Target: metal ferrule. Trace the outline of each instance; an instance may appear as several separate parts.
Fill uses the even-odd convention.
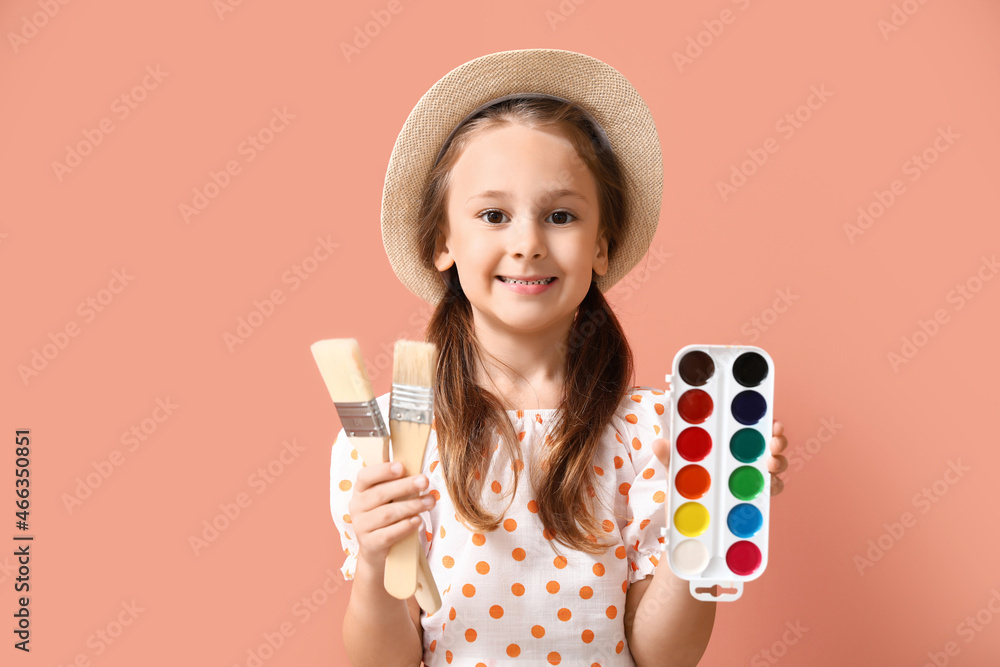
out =
[[[334,403],[346,433],[350,437],[387,437],[389,433],[383,420],[382,415],[375,398],[366,401],[358,402],[338,402]]]
[[[390,420],[406,421],[430,425],[433,414],[433,391],[431,387],[425,387],[393,383],[391,388],[390,405]]]

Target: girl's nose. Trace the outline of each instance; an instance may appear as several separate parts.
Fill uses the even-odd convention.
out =
[[[511,254],[517,257],[534,258],[544,257],[546,253],[546,241],[541,225],[530,219],[517,219],[509,228],[510,234],[508,244],[508,248]]]

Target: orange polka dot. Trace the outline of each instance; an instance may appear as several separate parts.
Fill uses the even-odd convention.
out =
[[[639,402],[641,402],[641,395],[633,395],[629,398],[634,401],[638,403]]]
[[[569,609],[565,608],[561,608],[557,613],[558,618],[562,621],[569,621],[572,615]]]
[[[604,472],[603,469],[597,466],[594,466],[594,470],[597,475],[602,476],[603,476]]]
[[[655,472],[652,468],[648,468],[643,471],[642,476],[643,478],[648,480],[654,476]]]
[[[356,449],[353,449],[350,455],[353,460],[357,460],[358,458],[358,453]]]
[[[443,538],[445,537],[446,532],[444,527],[443,524],[440,528],[440,537]]]
[[[537,422],[539,423],[543,423],[543,420],[540,414],[536,413],[535,417]]]
[[[485,664],[485,663],[480,662],[476,664],[476,667],[487,667]]]
[[[624,546],[620,546],[616,549],[615,553],[616,557],[620,559],[624,559],[626,556],[626,551]]]
[[[616,653],[621,654],[624,648],[624,643],[623,641],[619,641],[616,647]]]
[[[502,488],[500,483],[498,481],[494,480],[491,485],[491,489],[496,493],[500,493]]]
[[[474,472],[474,477],[476,480],[480,480],[481,478],[480,472],[477,470],[475,471]]]
[[[430,651],[433,652],[435,651],[436,647],[437,640],[433,640],[430,645]]]
[[[503,523],[503,528],[509,532],[512,532],[516,530],[517,524],[516,520],[511,518],[507,518]]]
[[[554,532],[547,528],[543,530],[543,537],[548,540],[552,540],[554,537]]]
[[[471,584],[465,584],[462,589],[463,594],[467,597],[474,597],[476,588]]]
[[[597,542],[597,538],[592,534],[587,534],[586,539],[590,542],[595,543]]]
[[[518,645],[514,644],[509,644],[506,650],[508,657],[518,657],[520,654],[520,649]]]
[[[609,533],[613,531],[615,527],[615,525],[612,521],[608,520],[604,520],[602,523],[604,530]]]
[[[626,482],[619,485],[619,492],[623,495],[627,496],[632,485]]]
[[[347,491],[351,489],[352,483],[348,480],[343,480],[339,483],[339,487],[341,491]]]
[[[466,640],[471,643],[475,641],[477,637],[477,633],[474,629],[470,628],[466,630],[465,635]]]
[[[638,418],[634,413],[630,413],[626,415],[625,420],[634,425],[638,422]]]
[[[490,609],[490,614],[492,618],[497,619],[501,618],[504,613],[502,606],[498,605],[493,605]]]
[[[659,435],[661,430],[659,425],[658,424],[654,424],[654,433],[657,435]]]
[[[628,587],[628,583],[626,579],[622,583],[622,587],[623,593],[627,593]]]
[[[654,407],[655,410],[658,415],[662,415],[663,414],[665,409],[663,405],[660,403],[656,403],[655,402]]]
[[[651,393],[654,395],[663,395],[665,392],[661,390],[650,388]]]
[[[433,533],[428,531],[425,531],[425,537],[429,544],[432,541],[433,537]]]
[[[653,566],[658,566],[658,559],[656,556],[650,555],[649,557],[650,561],[655,565]]]
[[[484,535],[480,533],[475,533],[472,538],[473,544],[477,546],[482,546],[486,540]]]
[[[446,660],[449,665],[451,663],[453,659],[453,655],[451,651],[449,650],[450,651],[446,651]]]
[[[513,470],[518,471],[518,472],[524,469],[524,461],[520,459],[516,459],[511,466]]]
[[[554,581],[549,581],[546,585],[546,589],[549,593],[554,594],[560,590],[560,586],[558,582]]]
[[[517,596],[521,596],[524,594],[525,590],[524,586],[519,583],[514,583],[511,588],[512,593]]]
[[[533,637],[538,638],[542,638],[545,634],[545,630],[543,626],[539,625],[534,625],[531,629],[531,633]]]
[[[653,495],[654,502],[659,503],[663,503],[665,499],[665,493],[662,491],[656,491]]]
[[[608,619],[615,619],[617,615],[617,608],[613,605],[607,608],[606,612]]]
[[[618,469],[622,468],[623,464],[623,459],[619,456],[615,456],[614,458],[615,468]]]
[[[441,496],[439,491],[435,489],[432,489],[429,493],[436,501],[440,501]]]
[[[524,438],[526,433],[525,431],[521,431],[518,435],[518,439],[519,441],[523,441]]]
[[[616,429],[616,438],[619,443],[624,443],[624,442],[619,432]]]
[[[485,561],[479,561],[476,566],[476,570],[479,574],[484,575],[489,573],[490,569],[489,564]]]
[[[553,665],[558,665],[561,661],[561,657],[559,653],[555,652],[550,652],[547,657],[549,663]]]
[[[430,472],[433,472],[439,463],[439,461],[435,460],[430,465],[430,469],[429,467]]]
[[[646,526],[650,523],[650,519],[644,519],[640,524],[640,530],[645,529]]]
[[[632,440],[632,446],[635,450],[639,450],[642,446],[641,442],[638,437],[634,437]]]
[[[561,569],[566,567],[568,561],[565,556],[560,555],[555,558],[553,562],[556,568]]]
[[[520,548],[515,548],[512,552],[513,559],[518,561],[522,561],[526,558],[526,553],[524,549]]]
[[[343,517],[344,521],[347,523],[352,523],[352,520],[349,514],[345,514]]]
[[[580,589],[580,594],[581,598],[586,599],[590,599],[593,595],[593,589],[587,586],[585,586]]]
[[[452,568],[455,563],[454,559],[450,556],[445,555],[442,559],[443,565],[447,568]]]
[[[599,576],[603,576],[605,573],[605,566],[601,563],[596,563],[592,568],[595,575]]]
[[[535,500],[531,500],[527,503],[527,507],[530,512],[534,513],[538,513],[538,508],[537,503]]]
[[[583,631],[581,636],[582,640],[586,643],[592,642],[595,636],[593,631],[587,629]]]

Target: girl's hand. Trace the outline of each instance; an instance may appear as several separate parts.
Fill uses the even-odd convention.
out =
[[[358,473],[354,492],[349,503],[348,508],[359,545],[359,559],[365,560],[370,568],[384,569],[385,559],[391,546],[418,529],[420,522],[410,522],[412,518],[434,506],[435,498],[428,494],[402,502],[391,502],[397,499],[427,489],[428,481],[425,475],[421,474],[401,478],[403,466],[397,462],[383,462],[376,465],[363,467]],[[393,470],[393,466],[398,467],[399,473]]]
[[[777,474],[786,470],[788,466],[787,458],[780,454],[787,448],[787,440],[783,434],[783,425],[777,421],[773,421],[772,438],[770,442],[770,453],[767,467],[771,475],[771,496],[775,496],[782,492],[784,484]],[[664,466],[669,470],[670,450],[670,441],[663,438],[658,438],[651,443],[654,453]]]

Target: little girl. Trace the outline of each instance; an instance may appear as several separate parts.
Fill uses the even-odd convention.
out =
[[[399,464],[364,465],[341,429],[331,455],[331,508],[347,556],[341,571],[353,584],[342,633],[353,665],[623,665],[696,665],[705,650],[714,624],[715,603],[694,600],[685,581],[660,564],[669,459],[669,393],[632,383],[632,354],[621,327],[603,294],[645,255],[659,218],[662,171],[659,144],[649,111],[631,85],[616,70],[598,60],[573,52],[538,49],[491,54],[465,64],[438,81],[411,112],[392,152],[383,199],[383,237],[393,269],[407,287],[436,307],[425,336],[439,348],[432,429],[420,474],[403,478]],[[382,585],[388,547],[416,530],[443,600],[441,610],[427,616],[415,602],[391,598]],[[772,495],[780,492],[786,442],[776,422],[771,448]],[[383,416],[388,415],[389,393],[377,398]],[[421,498],[389,504],[416,490]]]

